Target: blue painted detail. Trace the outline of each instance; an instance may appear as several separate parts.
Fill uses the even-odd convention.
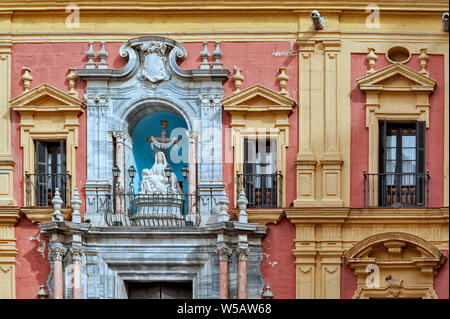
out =
[[[173,146],[168,150],[166,158],[177,177],[178,181],[183,181],[181,170],[183,166],[188,166],[189,154],[189,145],[187,133],[187,124],[181,117],[175,114],[166,112],[157,112],[146,116],[137,124],[133,132],[132,138],[133,142],[133,160],[137,173],[134,183],[135,191],[138,191],[142,175],[142,170],[146,168],[151,168],[154,163],[154,156],[155,152],[151,148],[150,142],[145,140],[146,137],[153,136],[161,136],[162,128],[160,124],[160,120],[167,120],[168,124],[167,133],[168,137],[177,137],[183,141],[178,144],[178,150]]]

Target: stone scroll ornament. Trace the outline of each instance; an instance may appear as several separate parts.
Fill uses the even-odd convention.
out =
[[[161,81],[165,81],[170,79],[170,73],[166,69],[167,56],[169,49],[165,43],[157,42],[151,41],[153,42],[144,43],[141,47],[141,51],[143,54],[144,61],[138,76],[139,80],[147,80],[153,83],[157,83]]]

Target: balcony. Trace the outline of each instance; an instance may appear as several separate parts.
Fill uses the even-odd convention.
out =
[[[89,209],[96,214],[100,214],[107,226],[116,227],[120,226],[131,227],[194,227],[200,225],[200,205],[212,205],[213,201],[210,197],[204,198],[196,194],[185,194],[181,195],[171,194],[137,194],[132,192],[126,193],[116,192],[112,194],[97,194],[87,194],[86,198]]]
[[[70,206],[71,194],[71,175],[66,173],[67,174],[31,174],[27,172],[25,175],[25,203],[27,207],[48,207],[52,206],[52,201],[57,188],[63,201],[62,206]]]
[[[237,198],[239,198],[239,193],[242,187],[245,189],[245,193],[248,201],[248,208],[276,208],[282,206],[282,175],[279,173],[272,174],[236,174],[236,182]]]
[[[364,207],[429,207],[429,181],[430,177],[428,173],[385,173],[375,174],[363,173],[364,177]]]

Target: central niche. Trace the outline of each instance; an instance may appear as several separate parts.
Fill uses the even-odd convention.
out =
[[[172,170],[175,175],[182,193],[187,193],[188,178],[185,179],[182,174],[182,168],[188,168],[189,162],[189,146],[187,132],[187,125],[184,119],[176,114],[167,112],[157,112],[146,116],[139,121],[134,130],[132,135],[133,145],[133,164],[137,170],[137,174],[134,180],[134,190],[137,195],[141,190],[142,174],[144,170],[149,170],[154,166],[156,153],[161,152],[163,153],[168,165]],[[165,134],[167,139],[172,141],[166,149],[159,147],[158,143]]]

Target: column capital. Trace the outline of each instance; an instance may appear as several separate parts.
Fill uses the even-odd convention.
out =
[[[247,247],[239,247],[236,249],[239,260],[247,260],[247,258],[249,254],[249,248]]]
[[[63,260],[66,253],[67,253],[67,249],[60,243],[55,243],[50,246],[49,251],[51,254],[54,260],[58,260],[61,261]]]
[[[72,256],[72,260],[81,260],[82,256],[84,253],[85,249],[82,247],[75,247],[75,246],[70,248],[70,252]]]
[[[219,255],[219,259],[222,260],[228,260],[229,258],[232,254],[232,250],[228,247],[225,246],[223,247],[218,248],[214,251]]]

